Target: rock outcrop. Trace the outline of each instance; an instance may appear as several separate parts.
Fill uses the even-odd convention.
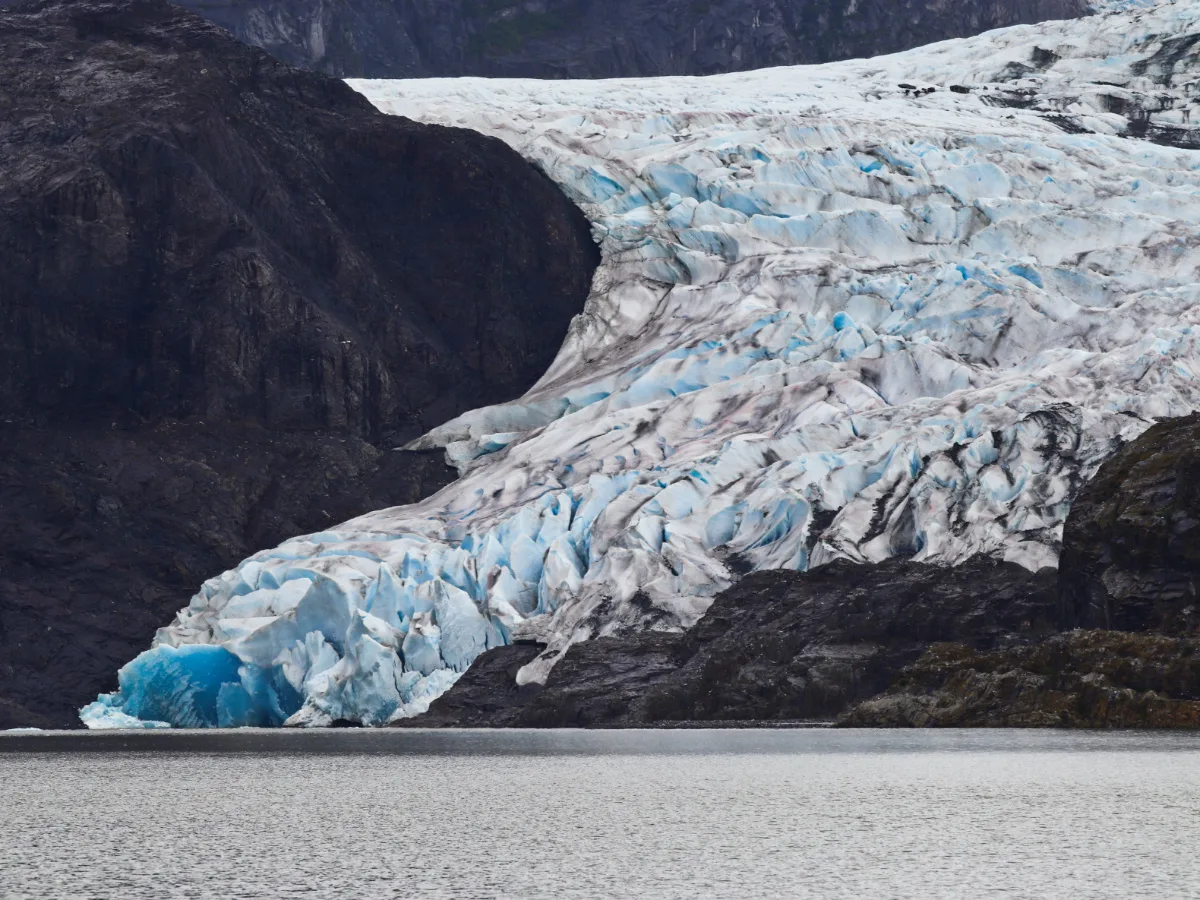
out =
[[[564,727],[830,720],[854,703],[880,693],[932,643],[953,640],[984,650],[1028,643],[1055,630],[1056,603],[1053,572],[1030,573],[1019,566],[978,557],[952,569],[898,560],[871,565],[838,561],[806,573],[771,571],[751,574],[719,596],[699,623],[684,635],[653,632],[599,638],[571,646],[552,671],[544,687],[516,687],[514,671],[538,653],[538,644],[501,648],[484,653],[452,689],[433,703],[427,715],[400,724]]]
[[[868,566],[838,561],[803,574],[782,571],[756,572],[720,595],[697,625],[684,635],[649,633],[598,639],[571,646],[543,686],[516,686],[515,672],[538,653],[538,645],[491,650],[424,716],[404,725],[617,726],[830,720],[849,727],[1200,727],[1200,667],[1196,591],[1200,557],[1195,538],[1200,518],[1200,414],[1160,422],[1109,459],[1076,498],[1066,525],[1060,570],[1032,574],[1018,567],[977,557],[951,569],[898,560]]]
[[[990,653],[954,645],[933,648],[903,673],[889,691],[848,711],[839,721],[849,726],[941,726],[1200,727],[1199,603],[1200,561],[1200,414],[1159,422],[1107,460],[1074,500],[1064,531],[1058,579],[1061,624],[1066,628],[1097,629],[1072,631],[1035,646]]]
[[[1074,501],[1064,532],[1059,585],[1065,623],[1079,627],[1194,635],[1200,624],[1200,414],[1159,422],[1107,461]]]
[[[587,295],[598,256],[586,219],[547,178],[497,139],[381,115],[344,83],[285,65],[194,15],[157,0],[29,3],[0,12],[0,388],[0,699],[0,724],[74,724],[74,709],[115,685],[115,668],[141,650],[203,580],[260,548],[372,509],[413,501],[448,483],[452,475],[438,455],[391,452],[393,446],[468,408],[517,396],[545,372]]]
[[[1085,0],[917,0],[899,8],[888,0],[769,0],[752,3],[742,0],[548,0],[537,3],[464,0],[271,0],[184,0],[184,4],[226,27],[243,40],[262,47],[287,61],[342,77],[408,77],[476,75],[512,77],[589,78],[713,73],[871,56],[1015,24],[1081,16],[1090,9]]]
[[[904,672],[895,686],[881,696],[866,701],[839,718],[838,725],[849,727],[1049,727],[1112,728],[1200,728],[1200,641],[1162,635],[1080,630],[1054,636],[1042,643],[983,653],[957,644],[936,645]]]

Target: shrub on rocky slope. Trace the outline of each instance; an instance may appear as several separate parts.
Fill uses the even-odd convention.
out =
[[[901,675],[892,689],[853,708],[837,721],[845,727],[979,727],[1200,728],[1200,640],[1159,635],[1093,630],[1078,630],[1054,636],[1040,644],[982,653],[958,644],[935,645]]]

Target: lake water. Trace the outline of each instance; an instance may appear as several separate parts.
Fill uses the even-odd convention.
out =
[[[959,732],[836,731],[444,732],[339,730],[326,732],[122,733],[0,735],[0,896],[7,898],[543,898],[1065,898],[1200,898],[1200,735],[991,731]]]

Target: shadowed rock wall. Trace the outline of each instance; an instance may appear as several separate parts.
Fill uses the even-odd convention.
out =
[[[546,370],[587,295],[598,255],[585,218],[545,176],[496,139],[382,115],[340,81],[285,65],[198,17],[158,0],[32,3],[0,12],[0,419],[0,694],[14,713],[0,727],[26,720],[74,724],[74,708],[115,685],[116,667],[138,653],[203,581],[260,548],[375,508],[415,501],[451,480],[440,458],[388,449],[468,408],[518,396]]]

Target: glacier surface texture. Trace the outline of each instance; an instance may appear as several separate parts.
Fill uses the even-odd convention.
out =
[[[626,628],[678,629],[693,624],[716,593],[748,569],[812,567],[836,558],[875,561],[898,555],[950,565],[982,552],[1033,568],[1055,565],[1064,518],[1075,491],[1113,449],[1158,419],[1200,408],[1200,154],[1190,118],[1200,103],[1200,3],[1135,3],[1083,20],[1018,27],[873,60],[699,78],[566,82],[447,80],[352,83],[383,111],[495,134],[545,170],[589,214],[604,255],[591,296],[550,371],[523,399],[466,414],[420,439],[419,447],[444,447],[461,480],[421,504],[371,513],[325,533],[294,538],[209,581],[147,651],[120,671],[120,689],[83,710],[88,725],[216,726],[382,722],[424,710],[483,650],[522,636],[548,641],[549,649],[518,676],[540,681],[569,643]]]

